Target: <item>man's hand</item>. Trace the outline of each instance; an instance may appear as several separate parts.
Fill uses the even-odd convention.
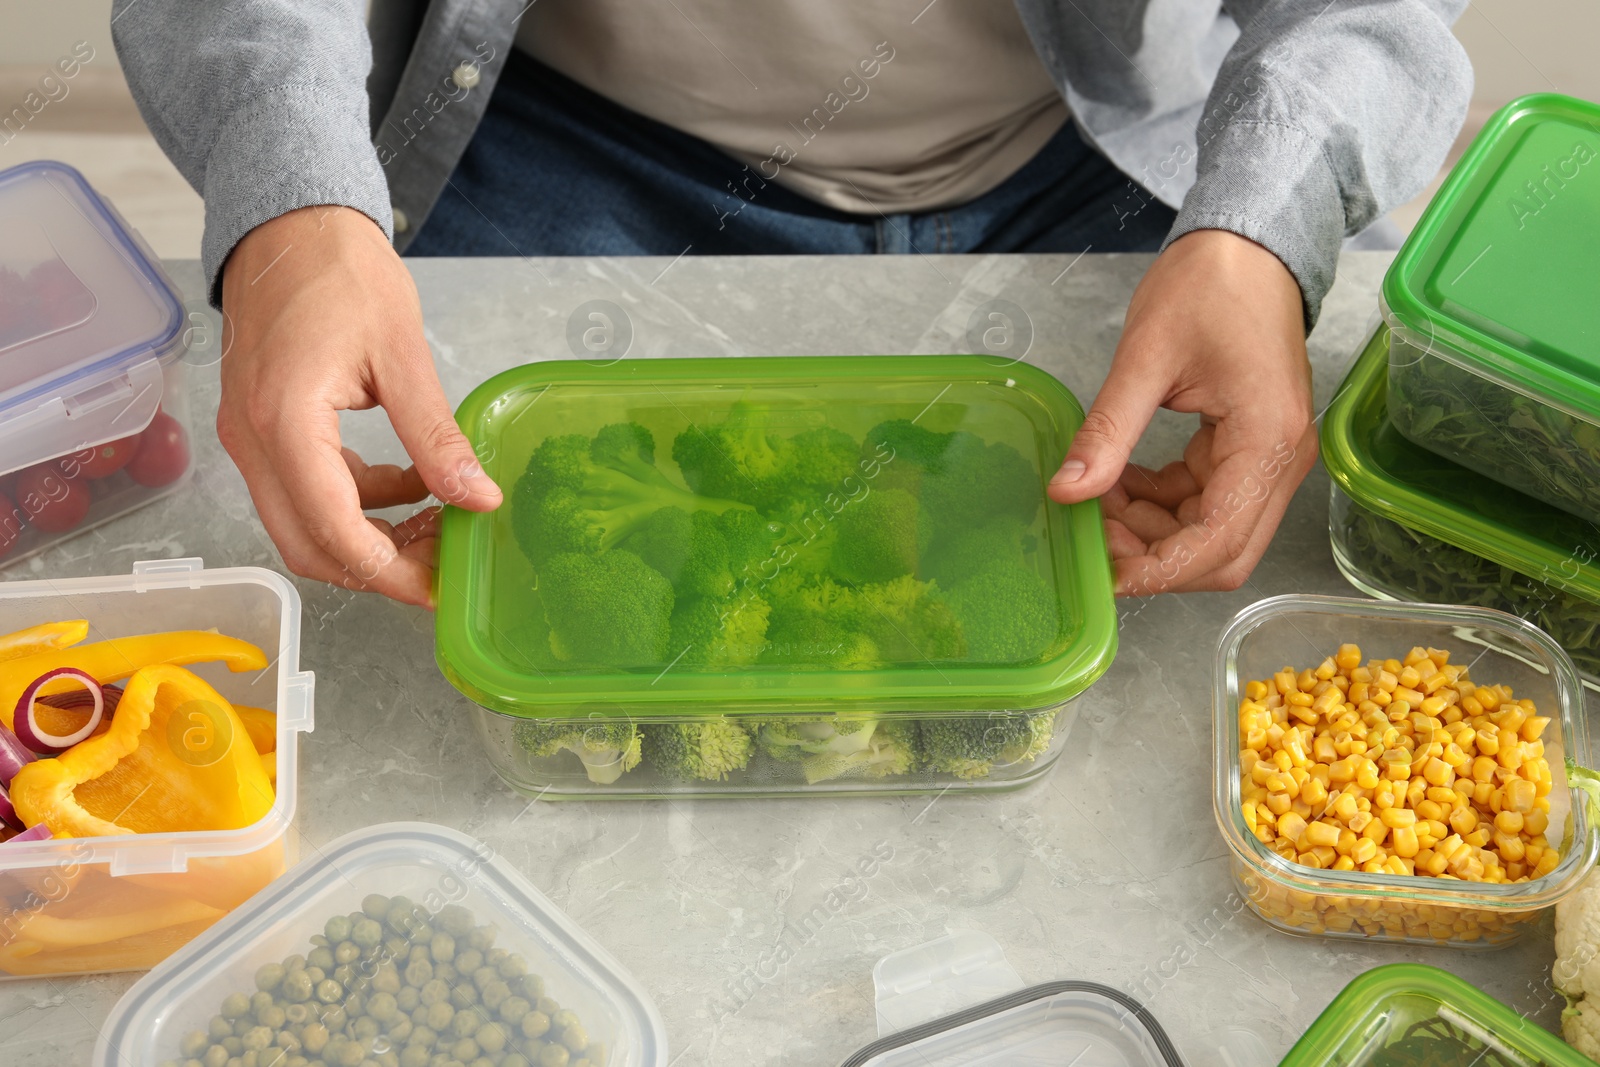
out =
[[[1134,293],[1110,373],[1048,492],[1055,501],[1070,503],[1101,496],[1120,595],[1239,588],[1263,554],[1295,490],[1316,460],[1316,446],[1301,294],[1295,279],[1276,256],[1250,240],[1222,230],[1196,230],[1175,241],[1158,257]],[[1128,462],[1131,450],[1160,406],[1203,416],[1181,460],[1153,472]]]
[[[501,491],[484,472],[451,415],[423,335],[420,306],[412,279],[379,227],[358,211],[317,206],[290,212],[254,229],[237,245],[227,261],[222,289],[225,324],[222,394],[217,423],[219,438],[246,480],[257,511],[291,572],[352,588],[375,591],[408,603],[431,606],[432,558],[438,509],[428,508],[397,526],[364,516],[363,510],[419,502],[430,493],[441,500],[472,510],[491,510],[501,502]],[[340,442],[338,411],[383,406],[415,466],[369,466]]]

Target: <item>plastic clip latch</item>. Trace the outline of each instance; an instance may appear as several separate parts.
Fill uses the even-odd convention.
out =
[[[1024,986],[1020,977],[1007,960],[1001,947],[990,935],[975,931],[951,931],[942,937],[880,958],[873,971],[878,1031],[880,1038],[1014,991]]]

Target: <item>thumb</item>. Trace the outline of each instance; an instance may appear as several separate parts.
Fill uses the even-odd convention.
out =
[[[429,491],[441,501],[474,511],[494,510],[502,502],[502,491],[484,471],[469,441],[460,430],[447,403],[428,350],[424,345],[418,355],[393,361],[376,391],[400,440]]]
[[[1049,497],[1061,503],[1074,503],[1101,496],[1116,485],[1135,445],[1162,401],[1165,383],[1147,369],[1142,373],[1123,358],[1115,358],[1110,373],[1076,434],[1060,469],[1051,480],[1048,489]]]

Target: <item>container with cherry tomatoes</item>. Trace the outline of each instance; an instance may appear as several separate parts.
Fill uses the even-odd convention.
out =
[[[188,403],[180,363],[187,317],[180,296],[144,242],[73,168],[44,160],[0,171],[0,568],[176,491],[187,482],[193,465],[186,425]]]

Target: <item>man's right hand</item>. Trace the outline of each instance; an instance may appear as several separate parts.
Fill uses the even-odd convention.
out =
[[[239,242],[227,261],[223,279],[224,351],[217,434],[244,477],[261,519],[291,572],[352,588],[374,591],[408,603],[432,607],[432,565],[438,508],[428,508],[397,526],[365,516],[362,510],[416,503],[429,496],[473,511],[493,510],[503,499],[454,421],[423,335],[420,305],[413,280],[379,227],[359,211],[337,207],[309,207],[287,213],[254,229]],[[383,406],[414,466],[366,465],[355,452],[341,447],[338,411]]]

